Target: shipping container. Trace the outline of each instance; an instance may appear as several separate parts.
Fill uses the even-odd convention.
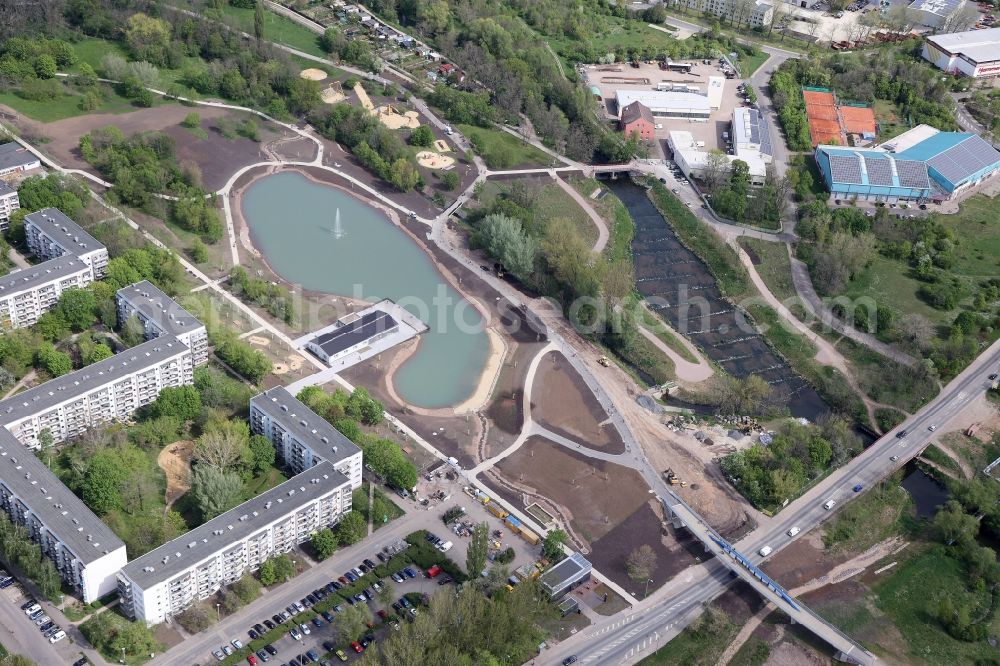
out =
[[[495,503],[491,503],[486,506],[487,510],[495,516],[501,519],[506,519],[510,514],[501,507]]]
[[[528,542],[536,546],[540,541],[540,537],[528,528],[522,527],[520,529],[520,535]]]

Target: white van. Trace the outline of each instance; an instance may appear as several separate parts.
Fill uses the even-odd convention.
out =
[[[830,499],[823,505],[826,510],[830,510],[836,504],[836,500]]]
[[[66,637],[66,633],[64,631],[60,630],[53,635],[49,638],[49,642],[53,644],[61,640]]]
[[[758,551],[760,555],[765,557],[771,553],[773,549],[769,546],[764,546]]]
[[[789,531],[788,529],[787,534],[789,537],[793,537],[796,535],[800,532],[800,528],[796,527],[798,526],[793,526]]]
[[[446,552],[452,548],[453,546],[453,542],[449,541],[444,542],[444,543],[439,545],[438,548],[441,552]]]

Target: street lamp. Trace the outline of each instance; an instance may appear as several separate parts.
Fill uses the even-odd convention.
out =
[[[644,598],[648,597],[648,585],[653,582],[651,579],[647,579],[645,587]]]
[[[121,648],[122,653],[122,657],[120,661],[121,665],[126,663],[125,658],[125,649],[123,645]]]
[[[217,615],[217,622],[221,620],[220,603],[216,603]]]

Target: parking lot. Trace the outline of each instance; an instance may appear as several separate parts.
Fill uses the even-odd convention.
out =
[[[661,70],[658,63],[619,63],[611,65],[587,65],[580,68],[589,86],[596,86],[602,97],[607,118],[610,122],[618,118],[616,90],[655,90],[658,83],[689,84],[704,92],[710,76],[724,76],[724,66],[717,61],[689,60],[684,61],[694,65],[690,73]],[[728,131],[734,109],[745,104],[737,89],[741,81],[733,77],[724,81],[720,108],[712,111],[707,122],[681,118],[655,117],[656,127],[655,134],[657,141],[650,157],[659,158],[664,156],[666,138],[671,130],[691,131],[696,141],[705,141],[705,151],[715,148],[725,149],[722,134]]]
[[[39,601],[24,590],[21,584],[13,580],[0,589],[0,642],[11,652],[29,657],[39,664],[71,664],[82,663],[81,651],[72,639],[80,637],[79,631],[73,626],[66,622],[64,617],[46,601]],[[0,576],[0,582],[9,576],[5,573]],[[62,637],[51,641],[59,633]]]

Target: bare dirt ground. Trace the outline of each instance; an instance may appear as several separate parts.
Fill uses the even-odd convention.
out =
[[[479,417],[487,422],[486,432],[478,454],[479,459],[483,460],[499,453],[512,443],[519,434],[524,424],[523,393],[527,371],[532,360],[546,344],[535,331],[523,327],[511,333],[507,340],[508,353],[502,368],[489,404],[478,412]]]
[[[180,440],[164,447],[158,455],[157,462],[160,468],[164,471],[167,482],[165,494],[165,503],[168,508],[191,488],[191,462],[193,454],[194,442],[190,440]]]
[[[579,375],[560,352],[550,352],[540,361],[535,378],[531,406],[533,419],[554,432],[574,440],[587,447],[617,454],[625,452],[625,443],[596,398]]]
[[[562,516],[576,534],[589,544],[601,538],[643,505],[649,498],[648,489],[639,474],[631,469],[603,461],[591,459],[540,437],[531,437],[515,453],[501,461],[495,469],[507,480],[517,487],[524,487],[530,492],[540,492],[560,506]]]
[[[217,129],[217,122],[224,119],[234,125],[250,115],[246,113],[211,107],[189,107],[178,104],[167,104],[147,109],[142,109],[122,114],[89,114],[40,125],[35,131],[50,139],[43,149],[66,167],[84,170],[97,174],[83,159],[79,152],[79,138],[92,130],[109,126],[116,126],[127,136],[141,132],[162,131],[175,139],[177,159],[180,163],[189,162],[196,164],[201,171],[205,188],[212,191],[223,187],[232,174],[242,166],[266,159],[261,152],[259,143],[242,137],[227,140]],[[196,113],[202,118],[202,126],[208,138],[202,139],[178,124],[190,113]],[[272,129],[273,125],[257,120],[262,143],[285,135]]]
[[[656,501],[646,501],[639,508],[593,544],[588,557],[597,569],[627,590],[641,597],[646,588],[636,589],[637,585],[627,575],[626,562],[629,555],[634,549],[644,545],[651,545],[657,557],[657,566],[651,577],[650,591],[654,590],[688,566],[696,564],[695,557],[704,551],[697,539],[685,530],[678,532],[664,528],[661,515],[662,510]]]

